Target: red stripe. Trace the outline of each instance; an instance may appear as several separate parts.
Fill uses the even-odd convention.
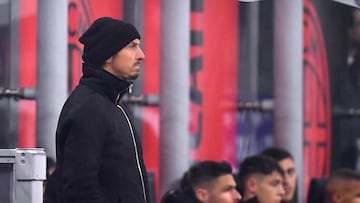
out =
[[[306,62],[304,68],[304,120],[308,125],[304,127],[304,141],[308,144],[304,146],[304,196],[306,197],[308,192],[308,188],[311,178],[316,177],[328,176],[330,171],[331,133],[330,91],[329,84],[329,77],[327,60],[325,43],[321,25],[315,8],[313,5],[311,0],[305,0],[304,5],[308,12],[304,14],[304,50],[308,50],[304,54],[304,61]],[[325,124],[325,128],[320,128],[318,124]]]
[[[196,73],[197,83],[197,88],[201,91],[203,98],[203,103],[196,108],[191,109],[202,112],[202,133],[199,147],[191,151],[192,158],[196,160],[203,160],[207,159],[214,160],[228,160],[235,165],[235,152],[236,116],[237,82],[238,50],[238,2],[234,0],[224,0],[220,5],[215,1],[203,1],[203,14],[193,13],[191,16],[191,28],[203,32],[203,43],[202,48],[191,48],[191,56],[202,54],[203,58],[203,66],[201,70]],[[198,122],[197,116],[199,112],[190,113],[191,118],[191,122]],[[191,123],[190,126],[200,126],[200,124]]]
[[[91,6],[94,19],[92,20],[94,20],[97,18],[107,16],[115,18],[122,19],[123,17],[123,0],[106,0],[106,3],[104,3],[104,1],[95,0],[91,0]]]
[[[19,42],[19,87],[30,87],[35,88],[36,84],[36,51],[37,11],[37,0],[22,0],[20,1]],[[19,122],[18,126],[19,130],[18,147],[21,148],[31,148],[36,146],[36,105],[35,101],[31,101],[19,100]]]
[[[143,92],[145,95],[150,94],[159,94],[160,80],[160,7],[160,0],[148,0],[144,2],[144,18],[143,22],[144,27],[143,32],[144,32],[142,40],[146,58],[144,62],[143,77]],[[143,139],[144,157],[147,168],[147,170],[155,173],[155,181],[156,199],[159,200],[159,133],[160,135],[159,122],[160,112],[159,107],[145,107],[143,109],[143,116],[144,120],[142,125]]]

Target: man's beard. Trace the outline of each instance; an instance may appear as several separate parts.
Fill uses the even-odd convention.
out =
[[[132,75],[127,79],[130,80],[134,80],[138,78],[139,74],[140,73],[136,73],[138,74]]]

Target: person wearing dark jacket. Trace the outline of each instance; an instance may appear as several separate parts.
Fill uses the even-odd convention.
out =
[[[241,203],[280,203],[285,192],[283,185],[284,172],[276,161],[270,157],[258,155],[254,155],[245,158],[239,166],[238,178],[239,184],[238,190],[239,190],[243,197]]]
[[[176,189],[171,189],[165,193],[161,200],[161,203],[236,203],[241,200],[241,196],[236,189],[236,181],[233,175],[231,166],[228,162],[224,161],[219,162],[213,161],[208,160],[199,162],[191,166],[188,171],[186,171],[181,179],[180,188]]]
[[[261,152],[261,155],[270,157],[277,161],[279,165],[282,169],[284,172],[284,180],[283,182],[285,193],[282,198],[282,203],[297,203],[297,196],[296,192],[297,188],[297,181],[296,166],[295,161],[293,157],[290,153],[290,152],[285,149],[277,147],[270,147]]]
[[[140,140],[134,129],[131,121],[126,110],[119,102],[123,95],[131,90],[132,85],[131,80],[136,79],[139,73],[140,66],[145,57],[140,47],[140,35],[134,26],[123,21],[108,17],[103,17],[94,21],[90,28],[78,39],[84,45],[83,56],[83,75],[78,85],[71,94],[65,103],[61,112],[56,133],[56,152],[57,164],[55,172],[49,179],[47,184],[50,189],[45,192],[45,202],[75,203],[149,203],[148,184],[146,169],[144,164]]]
[[[356,203],[360,202],[360,175],[359,171],[347,168],[341,168],[335,170],[326,181],[324,190],[322,195],[324,196],[324,203]]]

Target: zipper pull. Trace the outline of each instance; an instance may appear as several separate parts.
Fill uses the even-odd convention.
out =
[[[128,89],[128,93],[131,94],[132,94],[132,92],[133,84],[130,84]]]
[[[118,93],[115,101],[115,104],[118,104],[120,99],[120,93]]]

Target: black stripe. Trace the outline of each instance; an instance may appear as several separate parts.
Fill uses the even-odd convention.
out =
[[[202,69],[203,59],[203,57],[201,56],[196,56],[198,57],[191,58],[190,65],[190,70],[191,74],[192,74]]]
[[[203,0],[191,0],[191,12],[203,12]]]
[[[327,143],[325,142],[319,142],[315,145],[317,145],[317,147],[326,147]]]
[[[202,104],[202,96],[201,92],[197,89],[193,87],[190,87],[190,100],[196,104],[201,106]]]
[[[191,36],[191,45],[198,46],[204,45],[203,44],[203,32],[201,31],[193,31],[192,29],[191,33],[190,38]]]

